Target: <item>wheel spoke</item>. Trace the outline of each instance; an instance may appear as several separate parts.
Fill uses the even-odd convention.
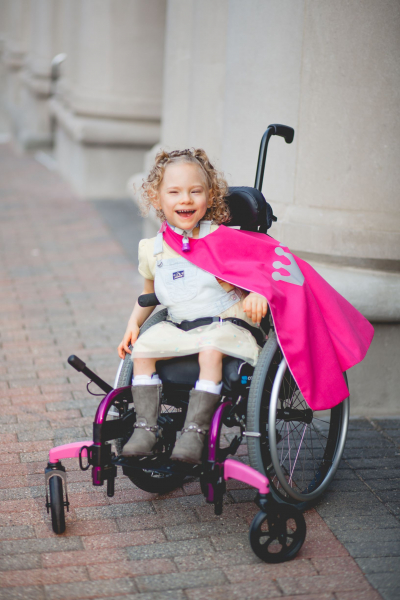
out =
[[[301,447],[301,444],[302,442],[307,429],[307,425],[305,425],[298,449],[293,467],[294,468],[290,470],[290,476],[289,483],[290,485],[293,477],[293,472],[297,463],[298,458]]]

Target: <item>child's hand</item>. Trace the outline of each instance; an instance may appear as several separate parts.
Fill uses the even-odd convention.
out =
[[[133,346],[137,339],[139,335],[140,329],[138,325],[131,325],[129,323],[126,331],[121,342],[118,347],[118,354],[121,359],[124,359],[127,353],[131,355],[131,350],[129,349],[129,345]]]
[[[265,297],[257,293],[250,293],[245,299],[242,306],[244,311],[249,318],[251,318],[254,323],[260,324],[262,318],[267,314],[268,306],[267,301]]]

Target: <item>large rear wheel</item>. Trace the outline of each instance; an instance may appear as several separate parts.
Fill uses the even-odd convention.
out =
[[[271,489],[276,499],[297,504],[304,504],[316,500],[326,489],[333,478],[341,460],[346,440],[349,414],[349,398],[330,410],[322,411],[314,411],[309,408],[288,368],[281,350],[273,333],[264,347],[255,370],[249,396],[247,420],[247,430],[260,433],[260,437],[248,437],[250,465],[268,476],[271,483]]]

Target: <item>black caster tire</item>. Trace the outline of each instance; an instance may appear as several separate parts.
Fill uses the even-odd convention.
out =
[[[54,476],[49,479],[50,504],[53,533],[62,534],[66,530],[64,509],[63,488],[63,482],[61,477]]]
[[[270,563],[278,563],[290,560],[296,556],[304,542],[306,534],[306,526],[304,518],[302,514],[295,506],[277,503],[266,512],[259,511],[252,522],[249,533],[251,548],[258,557],[265,562]]]

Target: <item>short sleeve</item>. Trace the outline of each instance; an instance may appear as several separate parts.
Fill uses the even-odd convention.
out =
[[[149,247],[149,243],[152,240],[144,239],[139,242],[138,255],[138,263],[139,261],[138,269],[139,273],[146,279],[150,280],[154,280],[154,272],[152,272],[150,264],[148,251]]]

